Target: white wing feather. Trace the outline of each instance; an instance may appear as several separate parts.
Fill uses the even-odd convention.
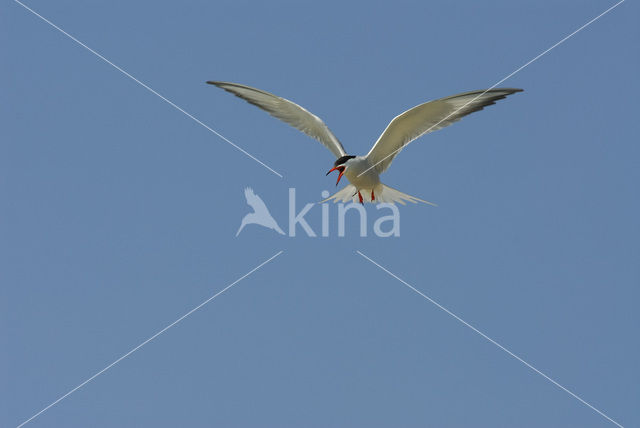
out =
[[[394,158],[407,144],[425,134],[448,126],[473,112],[478,111],[513,93],[522,91],[522,89],[508,88],[499,89],[481,90],[462,93],[421,104],[399,115],[392,120],[367,155],[370,164],[375,166],[376,172],[381,173],[387,169]]]
[[[288,100],[264,91],[244,85],[228,82],[208,81],[207,83],[214,85],[223,89],[266,111],[273,116],[283,121],[315,139],[319,141],[329,149],[337,158],[346,155],[344,148],[340,142],[321,119],[302,107]]]

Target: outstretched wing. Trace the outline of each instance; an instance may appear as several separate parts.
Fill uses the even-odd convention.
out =
[[[448,126],[469,114],[482,109],[511,94],[522,91],[522,89],[508,88],[499,89],[481,90],[462,93],[421,104],[399,115],[392,120],[367,155],[370,164],[375,166],[376,172],[381,173],[387,169],[394,158],[407,144],[425,134]]]
[[[244,85],[228,82],[208,81],[207,83],[217,86],[225,90],[266,111],[273,116],[285,122],[322,143],[338,158],[347,154],[340,142],[321,119],[300,106],[288,100],[264,91]]]
[[[268,214],[268,210],[263,200],[259,196],[255,194],[252,188],[247,187],[245,190],[245,197],[247,202],[249,206],[251,206],[256,213],[261,213],[266,211]]]

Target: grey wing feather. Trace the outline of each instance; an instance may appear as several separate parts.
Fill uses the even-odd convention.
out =
[[[315,139],[319,141],[329,149],[337,158],[346,155],[344,148],[340,142],[321,119],[302,107],[286,99],[264,91],[244,85],[229,82],[209,81],[207,83],[217,86],[266,111],[273,116],[283,121]]]
[[[392,120],[367,155],[370,164],[375,166],[376,172],[381,173],[387,169],[394,158],[407,144],[425,134],[448,126],[469,114],[480,110],[511,94],[522,91],[522,89],[510,88],[479,90],[462,93],[421,104],[399,115]]]

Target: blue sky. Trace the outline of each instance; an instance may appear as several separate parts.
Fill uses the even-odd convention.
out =
[[[249,185],[265,200],[274,217],[286,229],[289,187],[295,187],[299,204],[318,201],[323,190],[334,190],[335,177],[324,177],[334,159],[320,144],[249,105],[203,82],[218,79],[248,84],[296,101],[324,119],[351,153],[364,155],[393,116],[423,101],[490,86],[615,3],[611,2],[392,2],[371,4],[334,2],[30,2],[26,4],[282,174],[277,177],[11,0],[1,4],[0,23],[3,49],[0,157],[1,425],[14,427],[280,250],[280,256],[31,422],[29,426],[311,426],[488,426],[616,426],[359,256],[357,249],[431,297],[623,425],[640,426],[639,263],[640,236],[638,82],[640,72],[638,4],[626,2],[501,85],[526,90],[412,144],[398,156],[382,181],[400,190],[438,204],[402,206],[400,238],[358,237],[356,216],[348,218],[346,238],[337,237],[336,206],[331,206],[331,238],[288,237],[251,225],[235,238],[241,218],[249,211],[242,190]],[[306,218],[319,231],[320,208],[315,206]],[[366,206],[370,218],[380,215],[374,206]]]

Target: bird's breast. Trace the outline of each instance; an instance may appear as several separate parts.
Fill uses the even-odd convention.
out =
[[[365,158],[356,158],[351,161],[349,166],[345,171],[345,175],[350,182],[359,189],[371,189],[380,182],[378,174],[374,167],[373,169]]]

